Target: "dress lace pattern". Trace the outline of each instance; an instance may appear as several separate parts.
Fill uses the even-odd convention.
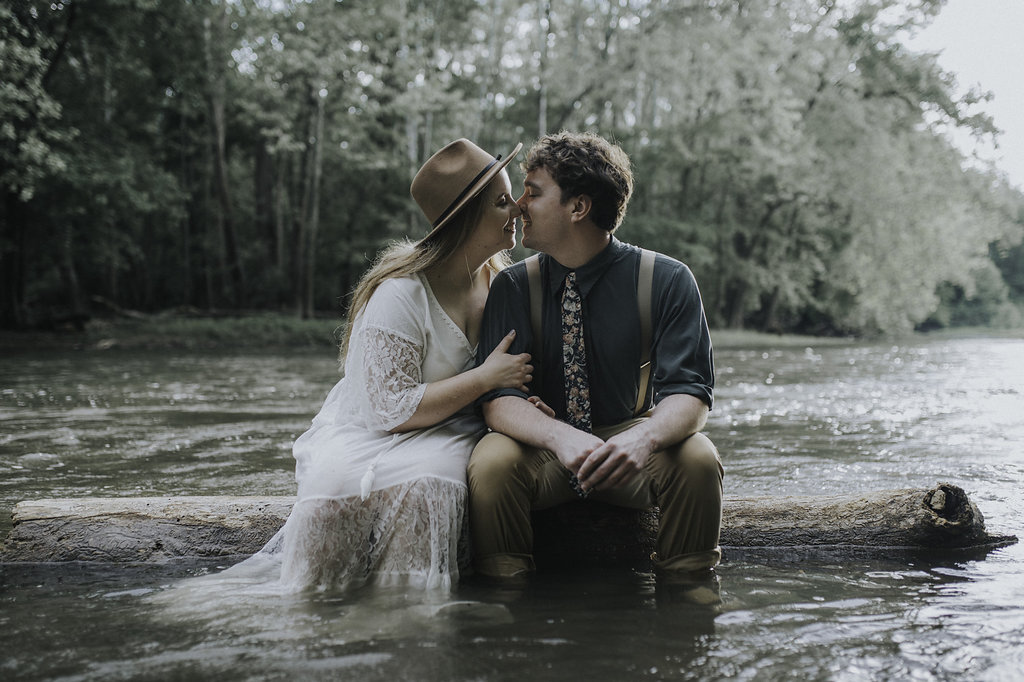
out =
[[[288,522],[294,528],[285,534],[281,580],[287,586],[327,589],[346,589],[368,584],[403,584],[432,589],[449,589],[469,560],[465,485],[429,477],[373,492],[369,498],[307,499],[296,505]]]
[[[390,430],[409,420],[415,412],[425,390],[420,369],[423,359],[423,347],[394,331],[368,325],[363,331],[363,352],[365,360],[365,390],[368,403],[382,430]]]

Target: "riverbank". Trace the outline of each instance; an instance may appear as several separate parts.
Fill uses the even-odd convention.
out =
[[[303,319],[281,313],[263,312],[240,315],[201,316],[169,313],[127,318],[95,318],[87,322],[82,329],[65,329],[50,331],[19,331],[0,330],[0,352],[60,351],[149,350],[245,350],[300,348],[336,348],[344,325],[340,318],[322,317]],[[711,332],[716,349],[737,348],[753,349],[833,346],[854,343],[856,339],[788,334],[772,334],[749,330],[718,329]],[[911,335],[917,338],[959,339],[975,337],[1024,338],[1024,331],[970,327],[943,330]]]
[[[340,318],[320,317],[306,320],[274,311],[232,316],[199,316],[179,314],[163,314],[126,318],[92,318],[80,329],[63,329],[51,331],[21,331],[0,330],[0,352],[51,351],[90,351],[119,349],[134,350],[221,350],[244,349],[323,348],[336,347],[342,325]]]

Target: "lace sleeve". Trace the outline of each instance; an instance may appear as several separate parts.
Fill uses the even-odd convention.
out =
[[[365,336],[364,371],[366,396],[369,404],[371,421],[382,430],[390,430],[409,420],[415,412],[426,388],[426,384],[422,383],[422,373],[423,347],[409,339],[392,331],[369,325],[364,331]]]

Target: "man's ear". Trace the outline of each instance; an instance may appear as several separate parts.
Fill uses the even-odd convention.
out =
[[[587,195],[580,195],[570,200],[571,211],[570,218],[572,222],[579,222],[589,217],[592,206],[592,199]]]

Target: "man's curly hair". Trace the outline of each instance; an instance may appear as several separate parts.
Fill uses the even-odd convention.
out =
[[[620,147],[593,133],[562,132],[543,136],[532,146],[521,165],[524,172],[544,168],[560,187],[562,204],[575,196],[588,195],[592,202],[591,216],[597,226],[613,234],[621,223],[634,187],[630,159]]]

